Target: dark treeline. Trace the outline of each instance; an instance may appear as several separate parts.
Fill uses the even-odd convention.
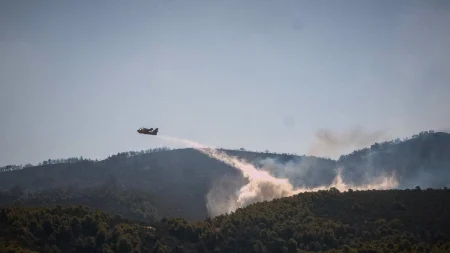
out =
[[[136,151],[120,152],[114,155],[106,157],[105,161],[112,160],[128,158],[134,156],[147,154],[155,152],[167,151],[172,149],[168,147],[159,147],[161,148],[148,149],[146,150]],[[74,157],[55,159],[48,159],[38,163],[37,166],[56,164],[81,163],[86,162],[94,163],[102,162],[97,159],[94,160],[89,158],[85,158],[81,156],[82,157]],[[24,165],[8,165],[0,167],[0,172],[11,171],[36,166],[29,163]]]
[[[419,188],[411,190],[362,191],[350,191],[342,193],[335,189],[324,191],[304,193],[298,195],[250,205],[231,214],[223,215],[197,222],[189,222],[182,218],[165,218],[151,226],[145,223],[135,222],[81,207],[28,208],[22,207],[0,208],[0,252],[157,252],[161,253],[178,252],[259,252],[282,252],[286,253],[309,252],[351,252],[366,253],[389,252],[428,252],[437,253],[450,251],[450,206],[448,189],[434,189],[422,190]]]
[[[154,196],[144,191],[138,189],[124,188],[117,184],[113,178],[111,181],[100,186],[96,187],[81,188],[69,187],[48,189],[38,192],[25,191],[19,187],[14,187],[6,191],[0,192],[0,206],[12,206],[19,207],[24,206],[41,207],[72,206],[83,205],[95,209],[99,209],[111,215],[117,215],[123,218],[146,222],[156,222],[161,218],[156,206],[160,207],[163,212],[164,210],[165,202]]]

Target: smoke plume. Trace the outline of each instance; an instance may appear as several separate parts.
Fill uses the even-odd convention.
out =
[[[322,129],[316,132],[315,139],[314,143],[309,152],[310,155],[319,156],[323,156],[334,157],[338,155],[346,152],[351,149],[359,149],[367,146],[375,142],[385,140],[390,137],[387,131],[381,130],[370,132],[366,131],[361,128],[354,128],[347,131],[340,133],[335,132],[331,130]]]
[[[276,178],[262,168],[258,169],[253,165],[247,162],[231,156],[216,149],[210,148],[202,144],[188,140],[165,136],[158,136],[166,140],[185,144],[209,156],[233,167],[239,170],[248,183],[240,188],[233,196],[228,193],[223,181],[214,185],[206,197],[207,206],[209,214],[213,216],[232,212],[238,208],[243,207],[256,202],[267,201],[277,198],[291,196],[302,192],[324,190],[334,187],[341,191],[347,190],[351,188],[356,190],[377,189],[389,189],[397,186],[398,183],[394,175],[387,177],[376,178],[372,183],[360,186],[350,185],[344,183],[339,170],[337,175],[331,184],[315,187],[294,187],[287,178]]]

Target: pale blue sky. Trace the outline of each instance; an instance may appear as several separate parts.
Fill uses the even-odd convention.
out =
[[[2,0],[0,6],[0,165],[34,163],[50,158],[77,156],[100,158],[123,151],[146,149],[171,144],[156,138],[137,134],[138,127],[159,127],[160,133],[223,147],[308,154],[316,132],[321,128],[343,131],[359,126],[371,131],[388,128],[397,136],[408,136],[421,130],[449,128],[450,121],[450,1],[376,0],[309,1],[229,0],[225,1],[207,0],[115,1],[111,0],[79,1],[22,1]]]

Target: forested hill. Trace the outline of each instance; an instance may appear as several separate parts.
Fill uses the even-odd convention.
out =
[[[190,219],[203,219],[207,216],[205,196],[215,183],[224,181],[231,182],[228,186],[233,188],[231,192],[237,190],[246,182],[237,170],[192,149],[180,149],[172,150],[164,148],[152,150],[119,153],[100,161],[78,158],[47,160],[36,166],[27,165],[23,167],[5,166],[0,174],[0,190],[12,189],[6,196],[22,203],[32,203],[29,198],[20,197],[19,195],[38,194],[33,192],[46,190],[44,195],[51,199],[51,203],[58,204],[59,197],[50,197],[59,194],[70,192],[72,202],[89,196],[104,185],[113,182],[119,187],[149,193],[144,198],[157,207],[155,213],[165,216],[180,216]],[[294,186],[328,186],[336,176],[338,169],[342,170],[344,181],[353,184],[363,184],[379,174],[395,172],[400,182],[400,188],[412,188],[416,186],[441,188],[450,185],[450,133],[436,133],[431,131],[421,133],[410,138],[374,144],[370,147],[343,156],[337,161],[323,158],[241,150],[223,150],[228,154],[247,160],[261,167],[277,177],[287,177]],[[139,205],[131,210],[124,208],[114,208],[133,215],[136,210],[141,210]],[[120,200],[122,197],[107,197],[106,199]],[[139,192],[124,196],[141,196]],[[122,192],[113,193],[120,196]],[[92,190],[83,191],[87,187]],[[113,196],[108,192],[106,196]]]
[[[272,252],[295,253],[299,252],[370,253],[386,252],[417,253],[427,252],[438,253],[450,252],[450,206],[448,189],[432,190],[419,190],[356,191],[340,192],[335,189],[324,191],[312,192],[265,202],[253,204],[228,215],[222,215],[199,222],[189,222],[182,218],[162,219],[160,223],[144,224],[106,215],[100,211],[88,210],[82,207],[28,208],[16,207],[0,208],[0,252],[41,252],[45,253],[74,252],[149,252],[168,253],[172,252],[191,253],[195,252],[210,253],[246,252],[251,253]]]
[[[337,167],[343,168],[343,176],[346,181],[360,182],[363,183],[378,175],[395,172],[400,183],[399,188],[412,188],[416,186],[438,188],[450,186],[450,134],[442,132],[425,131],[404,140],[398,139],[380,143],[376,143],[367,148],[355,151],[350,154],[341,156],[337,163]]]
[[[179,150],[160,150],[135,153],[120,153],[101,161],[77,160],[73,159],[69,162],[55,163],[49,161],[45,164],[1,173],[0,182],[0,187],[4,189],[13,187],[31,191],[71,187],[78,188],[95,187],[112,181],[120,186],[145,190],[151,194],[165,200],[165,205],[172,207],[167,211],[169,215],[180,216],[196,219],[207,217],[204,197],[213,182],[224,175],[235,178],[241,177],[236,170],[228,167],[192,149],[181,149]]]
[[[94,187],[113,181],[120,186],[144,190],[160,199],[164,199],[164,204],[168,207],[163,209],[165,215],[186,217],[190,219],[204,219],[207,215],[205,200],[205,196],[214,183],[225,178],[239,185],[243,185],[245,181],[237,170],[227,165],[209,157],[193,149],[158,149],[139,152],[123,152],[101,161],[94,161],[83,159],[71,159],[59,161],[48,160],[37,166],[29,166],[22,169],[2,172],[0,178],[0,189],[7,189],[14,188],[25,192],[49,189],[73,187],[77,188]],[[279,156],[286,159],[295,156],[289,155],[243,151],[232,151],[225,151],[249,160],[256,160]],[[318,159],[323,160],[323,164],[315,164],[331,171],[335,163],[330,160]]]

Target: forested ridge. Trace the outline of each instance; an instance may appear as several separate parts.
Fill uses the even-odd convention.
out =
[[[379,143],[375,143],[370,147],[358,150],[346,155],[342,155],[337,162],[337,166],[343,168],[344,180],[364,183],[374,176],[384,173],[390,173],[395,172],[400,184],[399,188],[412,188],[418,185],[425,187],[441,187],[450,186],[450,134],[442,132],[424,131],[403,140],[397,139]]]
[[[450,252],[450,205],[448,201],[450,194],[449,189],[431,189],[423,190],[419,188],[409,190],[355,191],[340,192],[335,189],[324,191],[304,193],[298,195],[250,205],[235,212],[196,222],[189,222],[182,218],[164,218],[155,223],[140,223],[104,214],[98,210],[89,210],[81,206],[47,208],[9,207],[0,209],[0,252],[368,252]]]
[[[35,166],[8,165],[1,168],[0,177],[0,203],[7,205],[17,204],[46,206],[77,203],[100,208],[105,212],[124,215],[129,218],[144,216],[148,219],[162,215],[169,217],[183,217],[189,220],[202,220],[208,217],[205,201],[205,196],[214,184],[225,180],[238,189],[247,182],[236,169],[209,157],[193,149],[173,149],[163,148],[118,153],[103,160],[91,160],[87,158],[48,159]],[[344,182],[356,185],[367,183],[374,177],[395,172],[400,188],[414,188],[415,186],[441,188],[450,185],[450,134],[431,131],[425,131],[411,137],[378,143],[342,156],[337,160],[301,155],[251,151],[243,149],[229,150],[221,149],[225,153],[248,161],[278,177],[287,177],[293,186],[312,187],[330,185],[336,176],[338,167],[341,171]]]
[[[48,159],[35,166],[31,165],[22,166],[16,165],[3,166],[0,170],[0,190],[19,189],[27,194],[63,188],[96,188],[113,181],[116,185],[126,189],[141,190],[154,197],[156,211],[170,217],[181,216],[191,220],[201,220],[208,216],[205,204],[205,196],[214,184],[225,179],[239,187],[247,182],[236,169],[209,157],[193,149],[173,149],[163,148],[118,153],[103,160],[91,160],[87,158]],[[337,160],[301,155],[250,151],[243,149],[229,150],[221,149],[225,153],[248,161],[278,177],[287,177],[293,186],[310,187],[330,185],[336,176],[338,167],[341,171],[344,182],[355,185],[367,183],[374,177],[395,172],[400,188],[412,188],[416,186],[440,188],[450,185],[450,134],[431,131],[425,131],[408,138],[378,143],[342,156]],[[260,166],[269,163],[277,166]]]

